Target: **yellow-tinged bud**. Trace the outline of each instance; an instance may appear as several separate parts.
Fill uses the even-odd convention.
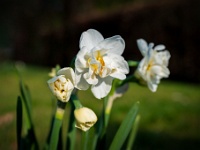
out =
[[[86,131],[90,129],[96,122],[97,121],[97,117],[95,113],[90,109],[86,107],[80,107],[82,108],[75,109],[74,114],[76,119],[76,123],[75,127],[76,127],[84,131]]]

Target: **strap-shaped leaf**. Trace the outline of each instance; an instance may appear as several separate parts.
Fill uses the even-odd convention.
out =
[[[139,107],[139,102],[136,103],[136,104],[132,106],[126,117],[123,121],[118,130],[113,140],[109,149],[110,150],[120,150],[128,135],[132,127],[138,113]]]
[[[20,80],[20,90],[23,102],[24,102],[25,108],[27,113],[28,121],[27,119],[28,128],[31,128],[32,124],[31,111],[31,103],[30,94],[28,88],[26,87],[25,86],[22,80]]]
[[[16,116],[17,120],[16,118],[16,122],[17,128],[16,126],[17,130],[16,129],[17,133],[17,144],[19,150],[21,146],[20,142],[21,144],[21,139],[22,125],[22,116],[23,112],[22,101],[20,96],[18,96],[17,101]]]
[[[34,129],[33,120],[32,122],[31,107],[31,98],[30,93],[27,86],[25,86],[21,78],[20,83],[20,88],[22,99],[20,100],[23,100],[26,112],[25,110],[24,112],[26,116],[27,114],[26,124],[27,122],[27,133],[26,138],[30,138],[28,139],[30,142],[29,146],[33,144],[33,146],[37,149],[39,148],[35,133]]]
[[[140,115],[137,115],[136,119],[133,125],[131,133],[130,133],[128,142],[126,150],[131,150],[134,143],[138,128],[139,127]]]

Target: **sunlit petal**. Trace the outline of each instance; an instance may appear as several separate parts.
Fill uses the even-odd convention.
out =
[[[137,45],[142,55],[145,56],[148,50],[148,46],[147,42],[143,39],[138,39],[137,41]]]
[[[107,77],[103,79],[99,79],[99,80],[98,84],[92,86],[91,89],[91,90],[96,98],[100,99],[104,97],[110,92],[113,78],[111,77]]]
[[[90,50],[98,44],[100,44],[98,43],[104,40],[104,39],[102,35],[97,31],[93,29],[90,29],[82,33],[80,40],[80,49],[85,46],[86,48]]]

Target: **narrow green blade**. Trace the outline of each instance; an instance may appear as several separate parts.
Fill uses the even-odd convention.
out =
[[[110,150],[120,150],[127,137],[128,136],[131,129],[138,113],[139,107],[139,102],[136,103],[136,104],[132,106],[132,107],[128,113],[126,117],[123,121],[118,130],[113,140],[109,149]]]
[[[32,125],[31,110],[31,103],[30,94],[26,87],[25,86],[22,80],[20,80],[20,90],[22,97],[22,99],[24,102],[27,114],[28,120],[28,127],[30,128]]]
[[[36,149],[39,148],[35,133],[34,128],[33,122],[32,119],[31,108],[32,110],[31,103],[31,98],[30,93],[27,86],[26,87],[21,79],[20,82],[20,89],[22,97],[22,99],[24,103],[25,109],[26,111],[24,112],[27,117],[26,121],[27,125],[27,129],[28,133],[27,133],[26,137],[29,138],[31,144],[33,144],[33,145]]]
[[[16,129],[17,133],[17,146],[19,150],[21,146],[20,142],[21,144],[21,140],[22,126],[22,113],[23,115],[22,101],[20,96],[18,96],[17,101],[16,117],[17,119],[16,118],[17,131]]]
[[[133,125],[132,130],[130,134],[127,146],[126,150],[131,150],[134,143],[138,128],[139,127],[140,115],[137,115],[136,119]]]

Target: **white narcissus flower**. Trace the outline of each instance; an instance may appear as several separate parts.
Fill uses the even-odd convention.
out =
[[[75,74],[72,68],[67,67],[62,69],[61,69],[57,72],[57,76],[56,76],[46,82],[48,83],[50,89],[52,92],[57,98],[59,100],[63,102],[68,102],[70,98],[71,94],[72,90],[73,91],[75,84]]]
[[[97,117],[95,113],[90,109],[86,107],[80,107],[82,108],[78,108],[74,110],[75,120],[76,118],[76,123],[75,127],[76,127],[84,131],[86,131],[90,129],[96,122],[97,121]]]
[[[76,86],[78,89],[83,90],[87,90],[91,84],[91,90],[95,97],[99,99],[100,99],[106,96],[110,92],[113,79],[116,78],[122,80],[126,78],[125,74],[129,73],[129,68],[127,63],[122,56],[121,56],[124,50],[125,46],[124,40],[118,35],[105,39],[103,37],[99,32],[93,29],[90,29],[82,33],[80,40],[80,50],[77,55],[75,62]]]
[[[158,84],[160,83],[160,79],[168,77],[170,73],[169,69],[166,67],[168,67],[168,63],[170,56],[170,55],[169,51],[165,50],[165,46],[163,45],[158,45],[153,48],[154,44],[150,42],[149,46],[146,41],[143,39],[138,39],[137,42],[138,47],[141,53],[144,57],[139,64],[139,65],[136,72],[137,76],[141,77],[147,84],[149,88],[152,92],[155,92],[157,89]]]

